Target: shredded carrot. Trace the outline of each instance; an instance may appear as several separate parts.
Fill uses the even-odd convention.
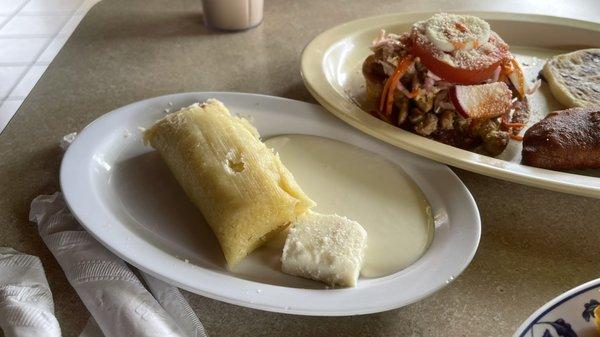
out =
[[[501,118],[500,123],[501,121],[501,127],[503,127],[503,130],[510,130],[512,127],[512,131],[509,131],[509,137],[514,140],[518,141],[522,141],[523,137],[517,134],[514,134],[515,131],[519,131],[527,124],[523,123],[513,122],[509,122],[509,113],[507,113],[501,116]]]
[[[381,114],[384,110],[384,105],[386,100],[387,94],[387,93],[389,90],[390,85],[391,81],[390,80],[393,75],[389,77],[388,78],[385,83],[381,95],[379,105],[379,110],[378,110]]]
[[[509,113],[507,113],[501,116],[501,125],[508,128],[522,128],[526,125],[525,123],[513,122],[509,122]]]
[[[406,55],[403,59],[399,60],[397,67],[394,73],[388,80],[389,85],[387,90],[385,111],[385,115],[389,117],[392,111],[394,94],[395,90],[400,79],[412,63],[413,59],[413,55]],[[379,106],[383,108],[382,104]]]
[[[522,141],[523,140],[523,136],[519,135],[510,134],[509,137],[514,140],[518,141]]]
[[[525,126],[527,124],[523,123],[504,123],[503,121],[502,125],[503,125],[510,128],[521,128]]]
[[[381,111],[377,110],[375,112],[374,110],[375,117],[376,117],[380,119],[389,123],[391,123],[390,117],[389,119],[388,116],[384,115]]]
[[[386,102],[387,97],[391,88],[392,80],[397,73],[399,68],[404,60],[406,59],[406,57],[403,59],[398,61],[398,63],[397,67],[394,72],[386,81],[384,85],[380,99],[379,106],[379,110],[382,114],[383,113]],[[392,91],[394,90],[393,88]]]

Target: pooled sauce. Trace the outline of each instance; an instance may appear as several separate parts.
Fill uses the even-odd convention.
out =
[[[368,233],[367,246],[361,276],[370,278],[380,277],[392,274],[408,266],[420,258],[427,248],[433,236],[433,221],[429,204],[421,190],[400,167],[378,155],[349,144],[321,137],[301,135],[287,135],[270,138],[265,143],[279,153],[283,163],[291,172],[306,194],[317,203],[314,211],[324,214],[336,214],[345,216],[360,223]],[[277,246],[282,247],[287,233],[284,233],[268,244],[272,247]]]

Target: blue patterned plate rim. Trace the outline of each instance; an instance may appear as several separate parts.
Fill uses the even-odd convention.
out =
[[[553,299],[545,304],[525,320],[523,324],[517,329],[517,331],[513,337],[524,337],[541,318],[562,304],[575,297],[581,294],[600,287],[600,278],[585,283],[569,290]]]

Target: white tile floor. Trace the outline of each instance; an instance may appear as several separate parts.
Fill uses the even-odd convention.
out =
[[[41,76],[90,8],[101,0],[0,0],[0,133],[3,130]]]

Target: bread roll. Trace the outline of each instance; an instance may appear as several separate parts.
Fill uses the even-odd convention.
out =
[[[558,55],[548,60],[544,66],[542,74],[547,81],[551,91],[556,100],[567,108],[576,107],[585,107],[600,104],[600,49],[585,49],[565,54]]]

